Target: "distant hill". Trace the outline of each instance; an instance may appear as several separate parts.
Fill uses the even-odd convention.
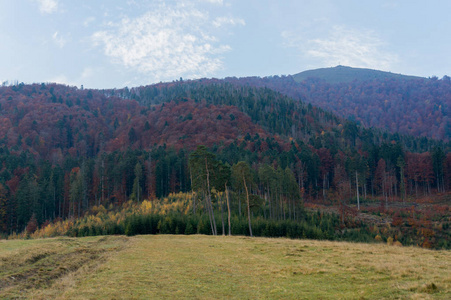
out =
[[[311,70],[304,71],[298,74],[292,75],[293,79],[297,82],[302,82],[309,78],[318,78],[323,80],[331,84],[350,82],[357,80],[360,81],[378,80],[393,79],[401,79],[405,80],[414,79],[419,79],[423,77],[410,76],[375,70],[362,68],[354,68],[340,65],[335,67],[329,68],[323,68]]]
[[[341,117],[347,118],[367,127],[376,127],[385,129],[393,133],[400,133],[420,137],[426,137],[446,141],[451,141],[451,79],[447,75],[440,79],[436,77],[427,78],[401,75],[380,71],[339,66],[334,68],[329,68],[306,71],[292,76],[272,76],[266,77],[226,78],[225,80],[232,83],[246,86],[265,87],[277,91],[294,99],[302,101],[327,110]]]
[[[231,144],[235,139],[244,137],[247,133],[258,134],[263,138],[270,136],[247,115],[234,106],[228,105],[209,105],[180,97],[171,101],[165,101],[147,108],[135,101],[112,96],[108,97],[96,90],[80,90],[76,88],[53,84],[49,85],[34,84],[0,88],[0,147],[4,146],[14,152],[20,153],[26,151],[41,158],[60,162],[65,155],[92,157],[103,151],[123,151],[129,148],[150,149],[156,145],[168,145],[179,148],[195,149],[198,144],[210,146],[220,142]]]

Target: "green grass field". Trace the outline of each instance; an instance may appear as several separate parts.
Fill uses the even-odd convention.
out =
[[[0,241],[0,298],[67,299],[166,299],[188,298],[291,299],[451,299],[451,251],[434,251],[411,247],[396,247],[379,244],[360,244],[319,241],[238,237],[157,235],[128,237],[120,236],[110,236],[83,238],[62,238]]]

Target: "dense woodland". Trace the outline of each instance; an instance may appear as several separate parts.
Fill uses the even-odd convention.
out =
[[[394,133],[398,133],[421,137],[425,137],[449,141],[451,137],[451,77],[445,76],[441,79],[434,77],[428,79],[424,78],[402,77],[377,78],[370,80],[355,80],[348,82],[340,82],[330,83],[324,80],[316,78],[309,78],[298,83],[293,76],[275,76],[262,78],[257,77],[241,78],[226,78],[228,82],[240,85],[248,85],[258,87],[267,87],[280,92],[294,99],[299,99],[305,102],[328,110],[340,116],[353,120],[366,127],[378,127]]]
[[[212,233],[218,233],[214,220],[229,208],[234,217],[248,219],[259,217],[265,220],[294,222],[303,219],[304,204],[320,203],[339,207],[342,228],[357,224],[350,219],[359,203],[375,199],[380,202],[380,211],[388,210],[392,204],[435,195],[444,195],[451,190],[451,156],[449,145],[440,141],[388,133],[363,127],[316,107],[291,98],[267,88],[259,88],[216,80],[182,81],[123,90],[86,90],[54,84],[17,85],[0,88],[0,229],[4,234],[23,231],[32,219],[38,225],[59,220],[82,217],[94,207],[120,207],[130,200],[136,203],[164,197],[172,193],[196,193],[191,206],[202,205],[197,213],[208,216]],[[443,227],[432,235],[421,235],[430,243],[440,247],[449,222],[446,209],[436,220]],[[423,227],[419,216],[414,227]]]

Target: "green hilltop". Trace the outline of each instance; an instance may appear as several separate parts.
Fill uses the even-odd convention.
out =
[[[311,70],[304,71],[300,73],[292,75],[292,76],[296,82],[301,82],[309,78],[318,78],[323,80],[331,84],[341,83],[346,82],[351,82],[355,80],[361,81],[365,81],[377,79],[421,79],[422,77],[404,75],[381,71],[369,69],[361,68],[356,68],[344,66],[339,65],[339,66],[328,68],[323,68]]]

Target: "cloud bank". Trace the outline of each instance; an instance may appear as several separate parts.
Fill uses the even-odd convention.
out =
[[[398,60],[398,56],[384,50],[385,43],[374,31],[350,29],[342,26],[334,26],[324,37],[314,38],[308,38],[298,37],[295,32],[286,31],[282,33],[286,46],[297,48],[304,57],[315,60],[324,66],[346,65],[348,66],[368,68],[374,68],[382,70],[389,70]]]
[[[134,18],[125,17],[117,23],[110,23],[106,29],[94,33],[91,37],[95,45],[102,48],[105,55],[110,58],[116,63],[151,77],[155,81],[175,79],[181,76],[192,77],[205,77],[223,67],[221,54],[230,50],[230,46],[221,44],[215,35],[208,29],[225,25],[244,25],[244,21],[236,19],[216,19],[212,21],[208,13],[197,9],[194,5],[190,5],[185,3],[172,5],[160,4],[138,17]]]
[[[36,0],[39,6],[39,9],[42,14],[51,14],[57,11],[58,9],[58,0]]]
[[[228,25],[233,25],[231,26],[239,25],[243,26],[245,25],[245,21],[244,20],[240,18],[226,17],[218,17],[212,22],[213,26],[218,27],[220,27]]]

